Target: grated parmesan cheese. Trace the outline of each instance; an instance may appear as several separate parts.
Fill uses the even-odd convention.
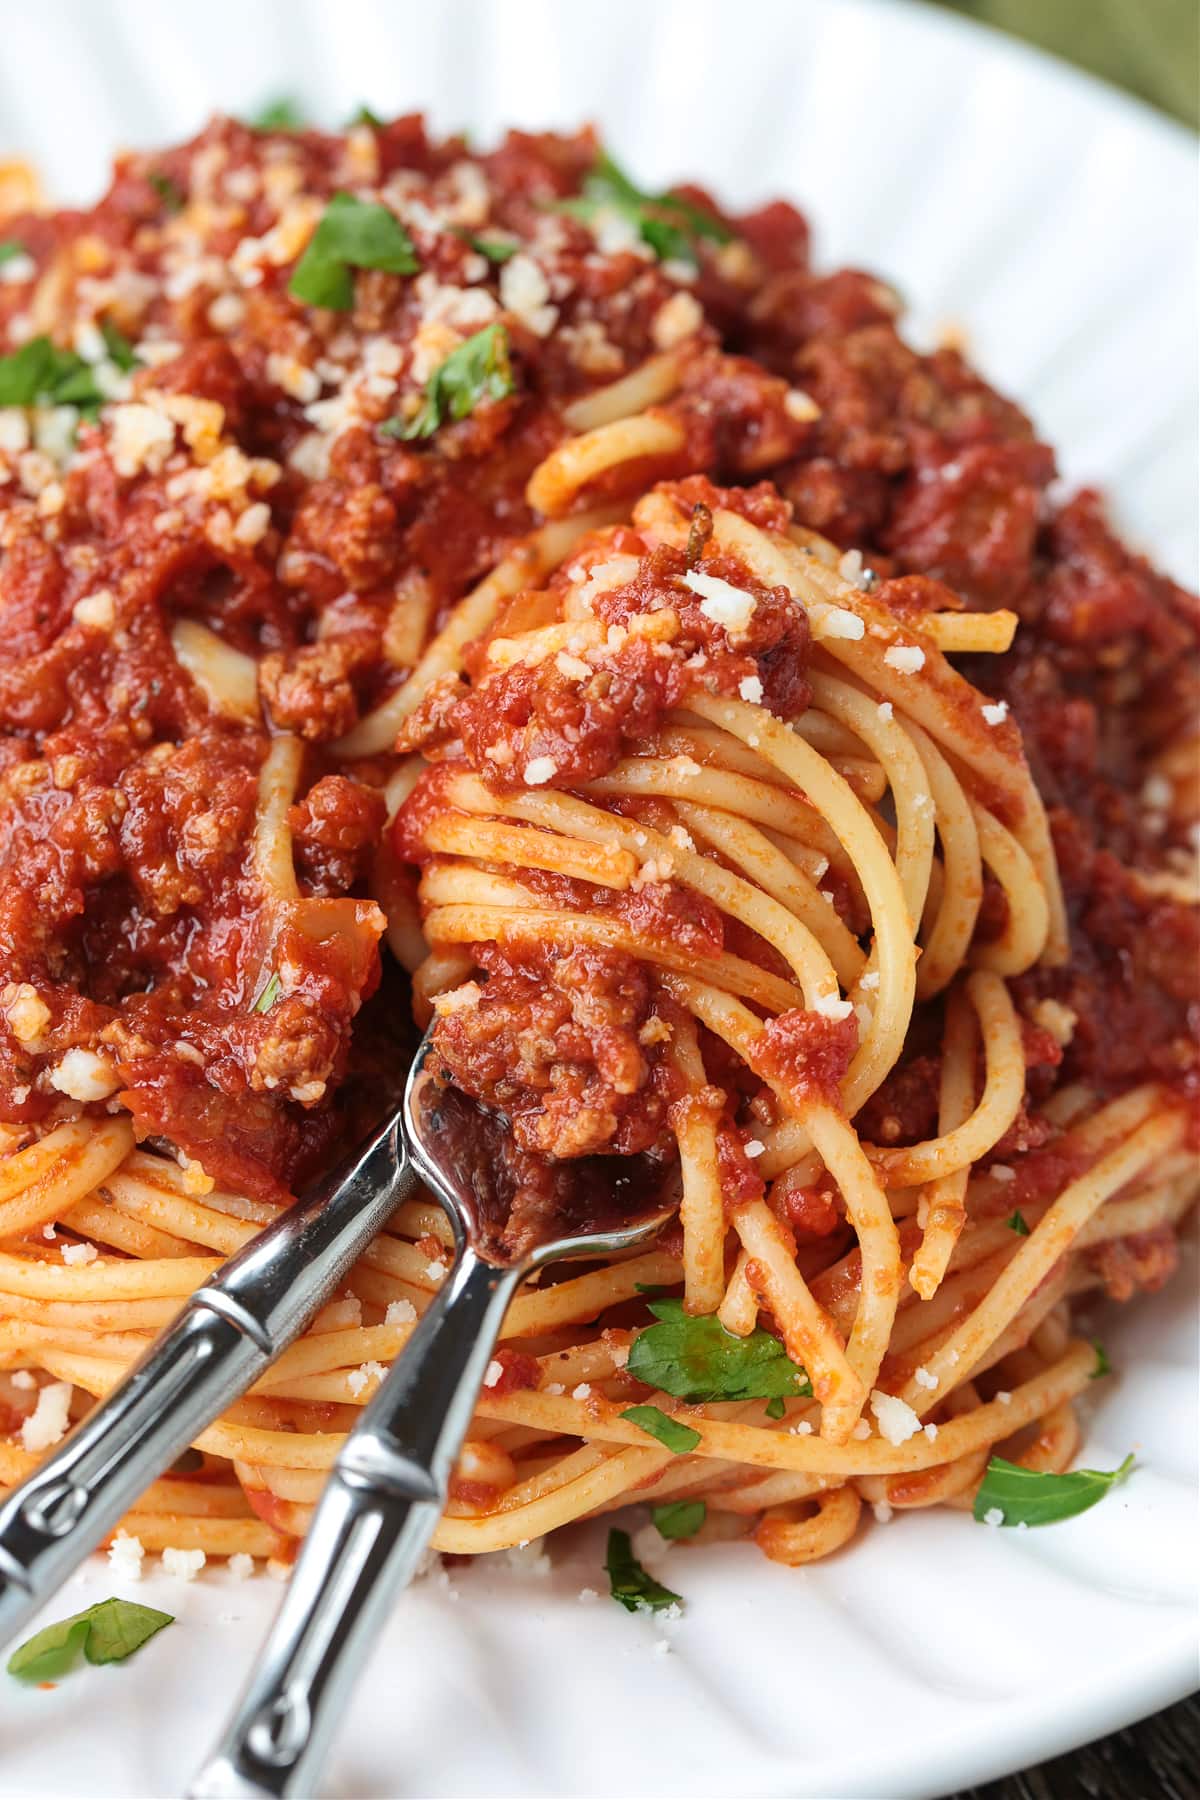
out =
[[[488,1364],[483,1379],[482,1385],[486,1388],[493,1388],[498,1384],[504,1373],[503,1365],[497,1360],[493,1359]]]
[[[532,759],[524,766],[523,779],[526,785],[533,786],[543,785],[551,781],[557,771],[558,766],[552,758],[543,755]]]
[[[206,1565],[207,1558],[203,1549],[186,1549],[171,1547],[165,1547],[161,1558],[163,1571],[166,1575],[176,1577],[190,1583]]]
[[[106,1058],[84,1048],[77,1047],[67,1051],[56,1066],[48,1072],[48,1079],[51,1086],[70,1097],[83,1103],[96,1102],[106,1098],[116,1091],[120,1084],[112,1065]]]
[[[881,1434],[892,1446],[899,1446],[921,1430],[921,1422],[914,1410],[904,1400],[875,1388],[871,1393],[870,1404]]]
[[[87,1243],[62,1244],[60,1251],[64,1263],[73,1266],[82,1266],[97,1260],[98,1252],[94,1245]]]
[[[37,1454],[51,1447],[65,1435],[69,1420],[69,1409],[72,1392],[71,1383],[55,1382],[41,1388],[34,1411],[22,1421],[20,1431],[23,1448],[31,1454]]]
[[[1009,709],[1007,702],[1002,700],[995,703],[984,704],[981,710],[984,721],[990,726],[997,726],[1007,717]]]
[[[119,1581],[132,1583],[141,1580],[145,1550],[139,1538],[128,1534],[122,1530],[118,1532],[108,1549],[107,1556],[114,1578]]]
[[[761,679],[756,676],[747,676],[740,681],[738,691],[740,698],[750,703],[757,704],[762,703],[764,691]]]
[[[883,660],[886,665],[902,673],[916,673],[924,666],[926,659],[924,650],[918,646],[892,645],[884,653]]]
[[[384,1323],[388,1325],[396,1325],[414,1323],[417,1317],[415,1306],[406,1299],[399,1299],[388,1303],[385,1314]]]
[[[758,604],[754,596],[718,577],[707,575],[699,571],[690,571],[682,577],[684,585],[701,598],[700,612],[731,634],[745,633]]]

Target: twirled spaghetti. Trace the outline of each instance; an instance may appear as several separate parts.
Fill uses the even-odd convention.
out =
[[[380,1040],[379,942],[406,972],[453,1081],[508,1122],[516,1192],[509,1246],[544,1226],[556,1163],[633,1154],[680,1170],[680,1223],[649,1252],[526,1285],[508,1315],[436,1542],[447,1553],[495,1551],[633,1501],[704,1498],[703,1537],[751,1532],[769,1557],[796,1564],[837,1550],[870,1507],[968,1506],[996,1447],[1037,1469],[1067,1465],[1096,1351],[1070,1333],[1076,1296],[1159,1284],[1196,1185],[1183,1108],[1197,1067],[1188,1043],[1184,597],[1120,548],[1087,500],[1045,510],[1052,463],[1021,417],[948,351],[920,360],[896,336],[892,295],[865,275],[814,276],[799,216],[779,207],[729,222],[700,194],[598,200],[594,141],[513,137],[488,157],[429,143],[413,120],[324,136],[249,133],[226,120],[182,150],[127,160],[86,232],[59,216],[18,215],[1,286],[0,488],[2,831],[0,1114],[0,1482],[13,1483],[347,1131],[400,1051]],[[409,1203],[307,1333],[125,1520],[142,1545],[286,1557],[352,1422],[444,1277],[450,1234],[436,1207]],[[650,1288],[743,1341],[764,1331],[807,1376],[811,1396],[687,1399],[638,1378]],[[295,292],[298,262],[331,195],[351,188],[371,250],[342,312]],[[623,1415],[647,1402],[690,1433],[677,1453]]]

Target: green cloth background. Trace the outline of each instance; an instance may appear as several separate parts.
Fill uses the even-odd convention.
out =
[[[1200,126],[1200,3],[1196,0],[940,0],[952,9],[1022,38],[1124,88],[1194,127]]]

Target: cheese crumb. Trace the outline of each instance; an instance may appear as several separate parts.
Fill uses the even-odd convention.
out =
[[[84,1048],[76,1047],[67,1051],[48,1075],[49,1083],[59,1091],[83,1103],[95,1102],[106,1098],[116,1091],[120,1084],[112,1064],[104,1057]]]
[[[114,1578],[119,1581],[132,1583],[140,1580],[143,1572],[144,1548],[139,1538],[120,1530],[107,1550],[108,1559]]]
[[[1006,1184],[1016,1180],[1015,1172],[1011,1167],[1001,1164],[993,1164],[988,1172],[994,1180],[1002,1184]]]
[[[101,589],[76,601],[71,613],[76,623],[98,630],[111,630],[115,620],[115,600],[110,589]]]
[[[892,702],[888,701],[883,701],[878,704],[877,711],[880,718],[889,722],[894,718],[894,708]]]
[[[740,681],[738,691],[740,698],[750,703],[757,704],[762,703],[764,690],[761,679],[756,676],[747,676]]]
[[[918,1366],[914,1372],[914,1378],[918,1386],[933,1391],[939,1386],[938,1378],[923,1366]]]
[[[476,981],[468,981],[455,988],[436,996],[433,1001],[434,1009],[440,1018],[477,1006],[482,996],[482,989]]]
[[[996,703],[984,704],[981,710],[984,721],[990,726],[997,726],[1005,719],[1009,710],[1007,702],[1002,700]]]
[[[1005,1516],[1003,1510],[997,1507],[992,1507],[983,1514],[982,1522],[987,1526],[996,1527],[1003,1525]]]
[[[76,1243],[61,1245],[61,1255],[64,1263],[71,1265],[85,1265],[96,1260],[98,1256],[98,1252],[94,1245],[87,1243]]]
[[[890,1522],[893,1517],[893,1509],[889,1503],[885,1501],[875,1503],[873,1510],[877,1522],[884,1524]]]
[[[881,1434],[892,1446],[898,1446],[906,1441],[921,1429],[921,1422],[914,1410],[903,1400],[878,1389],[871,1392],[870,1403]]]
[[[745,1155],[749,1158],[756,1158],[764,1153],[765,1147],[763,1142],[754,1138],[747,1139],[743,1147]]]
[[[707,575],[699,571],[690,571],[682,577],[684,585],[701,597],[700,611],[713,622],[721,626],[730,634],[745,633],[756,609],[757,602],[754,596],[718,577]]]
[[[814,609],[811,616],[814,637],[819,640],[828,639],[861,640],[865,633],[864,622],[857,614],[848,609],[830,606],[820,610]]]
[[[813,1002],[811,1010],[819,1015],[834,1021],[840,1021],[849,1017],[854,1010],[851,1002],[836,995],[819,995]]]
[[[426,1266],[425,1274],[436,1285],[441,1285],[447,1273],[446,1266],[439,1260],[433,1257]]]
[[[924,1434],[931,1443],[935,1441],[938,1435],[938,1428],[937,1424],[933,1422],[929,1422],[923,1428]]]
[[[591,1387],[588,1383],[584,1382],[578,1385],[572,1390],[571,1399],[582,1401],[590,1398],[592,1391]]]
[[[254,1558],[246,1553],[236,1553],[228,1559],[228,1570],[233,1579],[239,1581],[247,1579],[254,1574]]]
[[[163,1549],[161,1558],[163,1571],[167,1575],[177,1577],[187,1582],[194,1580],[197,1574],[205,1567],[207,1558],[203,1549],[185,1549],[169,1547]]]
[[[483,1386],[490,1389],[495,1387],[502,1378],[504,1371],[503,1365],[497,1360],[493,1359],[488,1364],[483,1379]]]
[[[999,1403],[1005,1405],[1011,1404],[1012,1399],[1012,1395],[1011,1391],[1001,1390],[995,1394],[994,1399]]]
[[[557,771],[557,764],[549,756],[540,756],[532,759],[526,764],[523,773],[523,779],[526,784],[532,786],[543,785],[551,781]]]
[[[49,1448],[63,1437],[67,1431],[72,1385],[66,1382],[57,1382],[41,1387],[34,1412],[22,1421],[20,1433],[23,1446],[29,1453],[36,1454]]]
[[[871,1435],[869,1422],[864,1419],[860,1418],[856,1423],[852,1431],[852,1437],[859,1441],[864,1441]]]
[[[399,1299],[388,1303],[385,1314],[384,1324],[389,1325],[396,1325],[412,1323],[416,1320],[417,1314],[414,1305],[406,1299]]]
[[[924,650],[920,646],[892,645],[885,651],[883,659],[885,665],[903,673],[916,673],[924,666],[926,659]]]

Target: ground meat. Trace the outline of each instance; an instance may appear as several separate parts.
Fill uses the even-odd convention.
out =
[[[386,814],[386,803],[380,791],[342,775],[328,775],[319,780],[288,814],[297,865],[311,894],[333,895],[351,890],[364,877],[370,859],[376,850]]]

